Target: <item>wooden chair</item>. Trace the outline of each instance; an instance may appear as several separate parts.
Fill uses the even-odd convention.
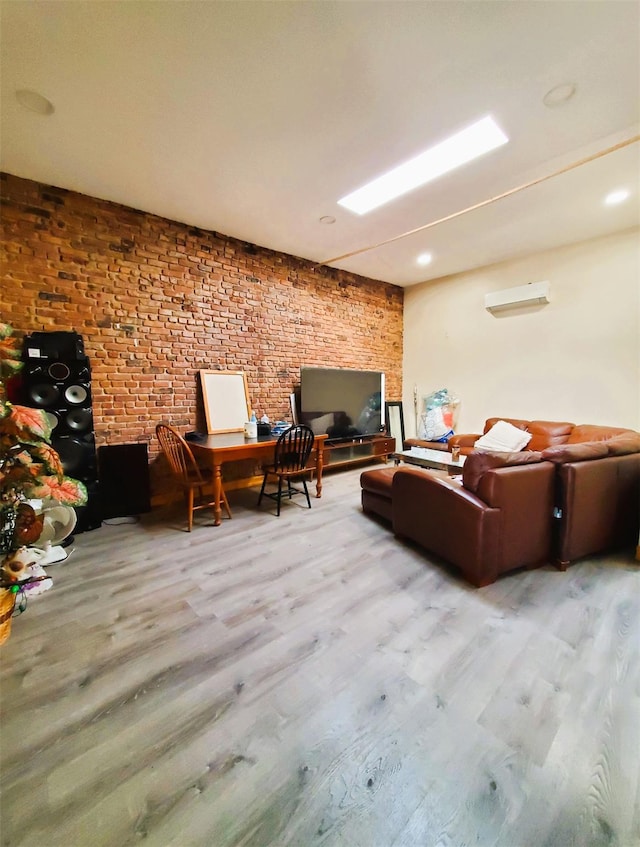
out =
[[[156,435],[173,473],[183,490],[188,508],[188,532],[192,530],[194,511],[207,508],[214,509],[214,501],[204,494],[204,487],[209,483],[203,476],[199,467],[187,442],[175,429],[168,425],[160,423],[156,427]],[[230,519],[231,513],[226,495],[222,489],[223,505]]]
[[[281,501],[284,495],[289,498],[298,493],[305,494],[309,509],[311,506],[310,500],[305,476],[313,471],[307,465],[314,442],[314,434],[310,427],[302,425],[297,425],[290,428],[281,434],[276,445],[273,464],[263,467],[264,475],[258,502],[258,507],[264,495],[276,501],[277,505],[277,516],[280,515]],[[277,492],[269,493],[265,492],[265,486],[269,477],[275,477],[278,481],[278,487]],[[295,488],[291,483],[291,479],[300,479],[304,489]],[[287,490],[283,492],[283,480],[287,481]]]

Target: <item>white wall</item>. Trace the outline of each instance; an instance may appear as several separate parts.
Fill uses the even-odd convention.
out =
[[[528,419],[561,420],[628,427],[640,430],[640,243],[636,229],[410,287],[405,290],[403,396],[406,435],[415,434],[413,390],[416,385],[420,397],[444,386],[461,398],[456,432],[481,432],[485,419],[495,415]],[[549,280],[551,303],[492,314],[484,309],[485,293],[543,280]]]

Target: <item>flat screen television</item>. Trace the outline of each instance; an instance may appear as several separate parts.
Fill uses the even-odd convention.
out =
[[[377,435],[384,430],[384,403],[385,377],[383,372],[358,370],[314,367],[302,367],[300,390],[300,422],[311,427],[315,434],[327,434],[330,442],[346,441],[361,436]]]

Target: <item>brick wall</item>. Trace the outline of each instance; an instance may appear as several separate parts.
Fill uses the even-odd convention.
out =
[[[299,378],[300,365],[364,368],[386,372],[387,400],[401,399],[403,289],[328,268],[315,268],[310,262],[111,203],[3,174],[1,228],[2,318],[20,333],[72,329],[82,334],[91,363],[94,423],[97,445],[148,441],[151,457],[158,451],[153,428],[162,419],[186,430],[201,426],[197,387],[198,369],[245,370],[253,408],[274,418],[290,418],[288,397]]]

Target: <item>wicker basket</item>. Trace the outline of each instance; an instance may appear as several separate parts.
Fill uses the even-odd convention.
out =
[[[15,604],[16,594],[7,589],[0,589],[0,645],[4,643],[8,638],[11,630],[12,616]]]

